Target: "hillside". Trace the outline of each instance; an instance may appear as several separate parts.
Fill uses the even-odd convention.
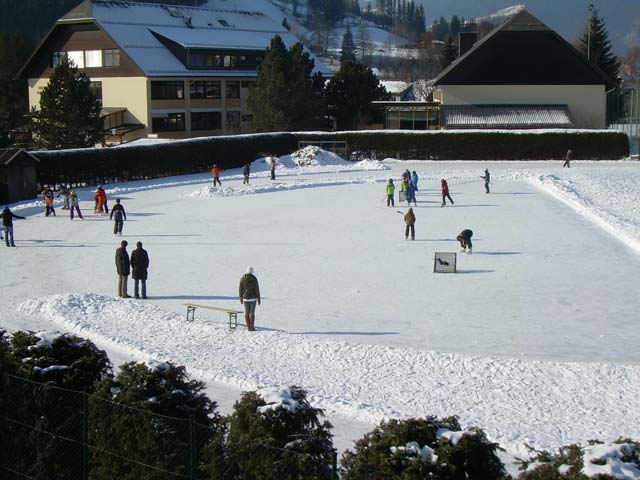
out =
[[[524,3],[526,8],[552,28],[556,30],[571,43],[581,33],[586,21],[588,0],[564,0],[560,2],[547,0],[529,0],[525,2],[516,0],[420,0],[425,9],[428,23],[441,16],[449,18],[453,15],[463,15],[467,18],[486,16],[505,8],[520,3]],[[593,3],[604,17],[615,51],[620,55],[624,55],[629,47],[635,45],[640,45],[640,2],[636,0],[594,0]]]

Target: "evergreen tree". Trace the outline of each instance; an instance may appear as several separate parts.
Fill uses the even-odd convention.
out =
[[[215,412],[217,405],[203,393],[204,383],[188,379],[185,368],[168,363],[163,363],[152,366],[130,362],[121,366],[117,377],[109,376],[97,386],[96,396],[92,399],[89,440],[96,452],[91,461],[91,479],[116,478],[123,480],[159,480],[168,478],[165,471],[188,477],[192,467],[195,471],[203,469],[205,464],[204,451],[218,437],[220,418]],[[152,465],[154,470],[141,465]]]
[[[281,405],[267,404],[261,391],[243,393],[240,401],[236,402],[233,413],[229,421],[229,428],[226,443],[226,478],[237,480],[286,480],[330,478],[330,468],[334,452],[330,431],[332,427],[329,422],[321,422],[322,410],[312,407],[306,399],[306,392],[298,387],[293,386],[278,393],[283,400]]]
[[[457,15],[453,15],[450,24],[450,30],[451,34],[454,38],[458,38],[458,36],[462,29],[462,24],[460,19]]]
[[[591,63],[597,66],[611,78],[612,84],[608,85],[610,88],[618,84],[618,77],[620,69],[620,64],[616,56],[613,54],[604,20],[599,14],[597,9],[592,7],[585,33],[579,40],[579,50],[589,59]]]
[[[326,89],[326,96],[329,113],[337,120],[339,129],[356,129],[363,119],[373,114],[372,101],[388,99],[388,94],[371,70],[360,63],[350,62],[343,65],[329,82]]]
[[[33,108],[31,113],[32,119],[32,128],[37,146],[46,149],[58,149],[84,147],[90,147],[100,141],[102,137],[99,119],[100,105],[91,90],[89,78],[75,67],[66,56],[53,71],[48,83],[42,90],[39,110]]]
[[[77,444],[83,440],[83,426],[86,419],[86,398],[83,392],[93,393],[97,382],[108,376],[111,366],[105,352],[99,349],[90,341],[71,335],[61,335],[54,338],[28,332],[16,332],[12,338],[13,355],[18,365],[17,375],[26,379],[22,381],[13,379],[5,399],[13,419],[18,419],[19,424],[12,424],[7,436],[10,440],[6,445],[12,469],[32,478],[58,480],[81,477],[85,470],[81,450]],[[64,441],[57,437],[69,438],[74,441]],[[53,435],[42,435],[41,431],[48,432]]]
[[[23,125],[24,121],[23,117],[27,112],[27,88],[24,79],[15,80],[14,77],[25,62],[31,50],[31,46],[23,36],[19,34],[0,33],[0,148],[6,146],[10,143],[9,131]]]
[[[457,46],[454,44],[452,35],[449,33],[445,38],[444,44],[442,49],[440,53],[440,63],[443,70],[447,68],[457,57],[458,51]]]
[[[272,40],[264,58],[258,68],[258,74],[254,86],[250,91],[248,102],[248,107],[253,115],[253,128],[257,131],[290,131],[294,129],[304,129],[312,126],[322,114],[322,102],[314,90],[312,76],[314,62],[304,50],[301,44],[297,43],[288,51],[279,35],[275,35]]]
[[[356,62],[355,46],[353,36],[349,25],[347,28],[343,36],[341,51],[341,60],[340,58],[341,65],[347,62]]]
[[[481,430],[472,430],[464,433],[455,445],[444,438],[438,437],[438,430],[445,429],[458,432],[461,430],[457,419],[453,417],[437,420],[434,416],[424,419],[394,420],[383,422],[371,432],[356,442],[354,451],[346,451],[342,458],[341,478],[345,480],[364,480],[372,478],[396,478],[406,480],[421,480],[425,478],[450,479],[494,480],[502,479],[504,474],[502,465],[495,453],[497,445],[489,443]]]

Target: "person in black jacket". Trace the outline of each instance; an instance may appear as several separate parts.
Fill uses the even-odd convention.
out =
[[[243,180],[243,184],[249,184],[250,168],[250,163],[248,163],[244,166],[243,171],[243,175],[244,179]]]
[[[473,253],[472,252],[472,244],[471,239],[473,235],[472,231],[468,229],[465,229],[455,238],[460,242],[463,254],[465,251],[469,254]]]
[[[137,248],[131,253],[130,260],[132,271],[132,277],[134,281],[134,295],[136,299],[140,298],[139,293],[139,282],[141,282],[141,289],[142,299],[147,299],[146,288],[146,282],[148,275],[149,259],[147,251],[142,248],[142,242],[138,241],[136,245]]]
[[[119,197],[116,201],[116,205],[111,209],[110,220],[115,218],[114,225],[114,235],[122,236],[122,232],[123,224],[126,219],[126,213],[124,207],[121,205]]]
[[[126,249],[128,242],[124,240],[121,243],[121,247],[116,250],[115,259],[116,267],[119,279],[118,286],[118,296],[122,298],[132,298],[127,293],[127,282],[130,271],[130,261],[128,253]]]
[[[260,306],[261,299],[258,280],[255,276],[253,267],[248,267],[247,271],[241,278],[239,286],[239,297],[240,303],[244,306],[245,314],[245,320],[248,331],[255,331],[255,315],[256,303]]]
[[[15,247],[13,229],[13,218],[21,219],[25,219],[25,217],[19,216],[10,211],[9,207],[5,207],[2,212],[2,221],[4,233],[5,242],[7,247]]]

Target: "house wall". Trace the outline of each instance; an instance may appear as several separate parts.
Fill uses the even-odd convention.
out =
[[[438,85],[437,90],[443,93],[442,103],[446,105],[495,104],[567,104],[574,124],[578,128],[602,129],[606,127],[606,98],[604,85]]]
[[[124,115],[124,122],[142,124],[148,127],[146,130],[139,130],[136,132],[138,136],[146,136],[150,131],[149,125],[148,88],[148,82],[146,77],[118,77],[96,78],[92,77],[91,80],[102,82],[103,107],[125,107],[127,110]]]

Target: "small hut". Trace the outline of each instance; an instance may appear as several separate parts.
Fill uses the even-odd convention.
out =
[[[33,198],[37,195],[37,182],[36,167],[39,162],[37,158],[25,150],[13,148],[14,149],[0,149],[0,204],[6,204]]]

